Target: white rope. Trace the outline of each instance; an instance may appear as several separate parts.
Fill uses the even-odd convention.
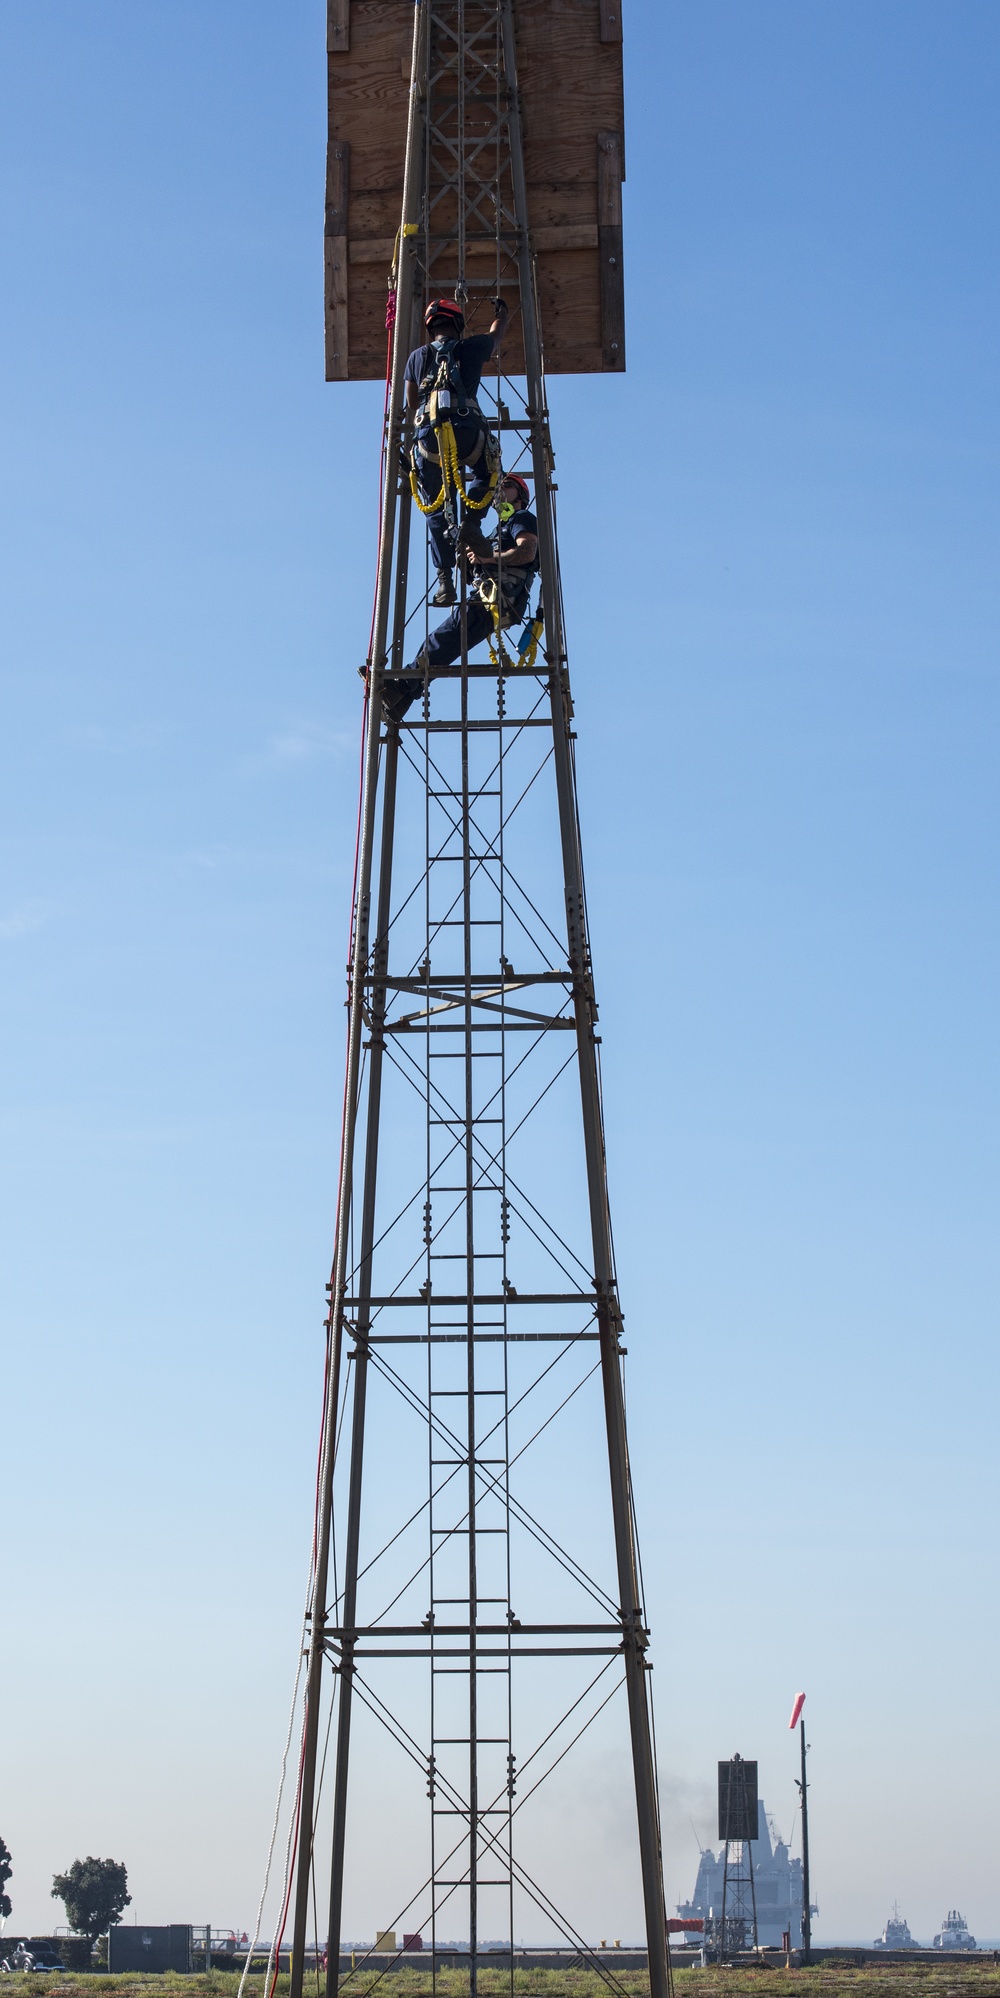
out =
[[[257,1912],[253,1939],[250,1945],[236,1997],[242,1998],[259,1938],[279,1824],[296,1709],[306,1655],[306,1634],[314,1598],[316,1582],[315,1570],[316,1548],[314,1543],[311,1553],[308,1585],[298,1650],[298,1661],[281,1764],[278,1790],[268,1849],[264,1880]],[[292,1852],[298,1812],[292,1808],[285,1851],[284,1875],[279,1909],[284,1909],[288,1893]],[[330,1423],[324,1422],[319,1471],[318,1490],[324,1491],[330,1447]],[[333,1441],[333,1460],[336,1465],[341,1423],[346,1406],[347,1382],[345,1378],[340,1421],[336,1426]],[[273,1967],[278,1933],[270,1944],[263,1990],[266,1995]],[[298,1765],[300,1770],[307,1714],[304,1702],[300,1729]]]
[[[268,1849],[264,1879],[256,1918],[254,1934],[249,1948],[236,1998],[243,1998],[244,1989],[260,1934],[261,1925],[280,1819],[288,1761],[305,1655],[307,1609],[303,1619],[298,1652],[298,1662],[281,1764],[278,1790]],[[295,1828],[296,1812],[292,1811],[285,1854],[285,1866],[281,1907],[287,1894],[291,1851]],[[264,1988],[265,1992],[270,1978],[275,1945],[273,1941],[270,1947]],[[299,1749],[301,1760],[301,1746],[305,1725],[305,1710],[303,1712]]]

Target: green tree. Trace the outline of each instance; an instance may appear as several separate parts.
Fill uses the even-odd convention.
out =
[[[71,1929],[93,1941],[120,1920],[123,1910],[132,1901],[127,1889],[127,1871],[124,1863],[89,1856],[84,1860],[75,1860],[66,1874],[53,1877],[52,1897],[62,1899]]]
[[[6,1920],[10,1916],[12,1909],[12,1903],[5,1890],[6,1884],[12,1873],[11,1855],[4,1841],[0,1837],[0,1919]]]

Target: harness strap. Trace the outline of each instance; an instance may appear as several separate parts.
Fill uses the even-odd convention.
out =
[[[523,620],[536,572],[534,567],[501,567],[499,577],[494,573],[485,576],[474,585],[475,592],[493,615],[495,629],[506,629]]]
[[[476,444],[470,452],[459,454],[459,462],[469,466],[475,465],[479,460],[486,445],[486,430],[481,428]],[[431,449],[426,442],[418,440],[414,446],[415,452],[426,461],[435,464],[441,464],[440,455]]]
[[[497,594],[495,590],[492,599],[488,599],[480,592],[493,619],[493,631],[488,640],[491,663],[499,669],[531,671],[534,667],[543,628],[543,614],[541,602],[531,623],[526,623],[514,658],[506,651],[501,634],[503,630],[517,621],[517,615],[504,616],[497,601]]]
[[[490,473],[487,490],[482,499],[471,499],[461,477],[461,465],[453,426],[450,421],[444,421],[434,430],[440,451],[437,457],[423,444],[416,444],[411,462],[410,479],[411,495],[424,516],[444,510],[450,523],[454,527],[454,494],[460,496],[467,509],[474,512],[483,512],[492,502],[500,477],[500,452],[493,448],[492,434],[483,427],[475,451],[464,462],[474,464],[485,447]],[[440,493],[433,502],[425,503],[419,494],[415,460],[418,452],[430,461],[440,464],[442,481]]]

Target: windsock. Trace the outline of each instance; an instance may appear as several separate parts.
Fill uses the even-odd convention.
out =
[[[800,1717],[806,1696],[804,1692],[800,1692],[795,1699],[791,1716],[789,1723],[789,1730],[794,1729]]]

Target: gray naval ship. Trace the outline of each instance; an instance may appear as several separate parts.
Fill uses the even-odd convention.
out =
[[[942,1924],[942,1930],[933,1937],[932,1947],[941,1950],[952,1950],[971,1951],[977,1948],[975,1937],[970,1934],[964,1918],[957,1910],[950,1910]]]
[[[887,1921],[882,1935],[874,1941],[873,1947],[882,1950],[905,1950],[916,1949],[921,1946],[913,1939],[906,1920],[899,1915],[898,1903],[894,1902],[892,1914]]]
[[[763,1801],[758,1799],[758,1835],[751,1845],[759,1945],[780,1948],[784,1931],[789,1931],[792,1949],[802,1947],[802,1867],[800,1858],[790,1858],[788,1845],[776,1834],[773,1841]],[[690,1900],[677,1906],[677,1916],[707,1919],[721,1916],[725,1847],[717,1854],[711,1849],[702,1849],[694,1891]]]
[[[939,1950],[973,1951],[977,1948],[976,1939],[969,1931],[963,1916],[955,1910],[950,1910],[943,1923],[941,1931],[933,1937],[932,1948]],[[873,1946],[877,1949],[896,1950],[920,1949],[920,1944],[914,1941],[905,1920],[899,1916],[898,1904],[894,1903],[892,1915],[887,1922],[881,1938],[877,1938]]]

